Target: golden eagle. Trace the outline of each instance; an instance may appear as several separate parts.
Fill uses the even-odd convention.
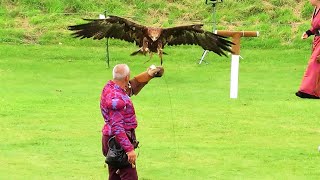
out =
[[[202,29],[203,24],[197,24],[167,28],[149,27],[138,24],[121,17],[109,15],[104,19],[83,19],[89,21],[88,23],[79,25],[69,26],[68,30],[75,31],[72,35],[75,37],[85,38],[89,38],[93,37],[93,39],[112,38],[133,42],[141,48],[137,51],[132,53],[131,55],[135,55],[139,53],[146,55],[146,53],[150,53],[151,57],[153,52],[158,53],[162,64],[162,55],[164,54],[163,49],[165,45],[169,45],[169,46],[186,44],[187,45],[199,45],[205,50],[213,51],[215,53],[219,55],[226,55],[224,51],[232,52],[231,51],[230,47],[233,43],[225,39],[224,37]]]

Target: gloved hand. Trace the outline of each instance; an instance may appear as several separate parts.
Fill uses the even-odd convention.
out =
[[[155,65],[151,65],[147,70],[147,73],[152,77],[160,77],[162,76],[164,72],[164,68],[162,66],[158,66],[156,67]]]
[[[142,83],[150,81],[153,77],[161,77],[163,75],[164,71],[163,67],[161,66],[157,66],[157,67],[154,65],[152,65],[147,69],[148,70],[134,77],[138,82],[144,82]]]
[[[160,77],[162,76],[164,72],[164,68],[161,66],[157,66],[151,65],[147,70],[139,74],[132,79],[130,81],[131,87],[129,91],[127,91],[129,96],[136,95],[140,92],[140,91],[152,78],[156,77]]]

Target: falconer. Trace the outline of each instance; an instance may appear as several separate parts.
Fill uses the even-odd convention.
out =
[[[107,156],[109,150],[108,143],[109,139],[114,138],[116,142],[120,144],[121,148],[125,151],[128,157],[127,161],[132,165],[119,168],[118,164],[112,165],[108,164],[109,180],[137,180],[138,178],[137,171],[135,167],[135,163],[137,156],[134,149],[137,145],[135,130],[137,127],[137,123],[134,106],[130,98],[133,95],[137,95],[144,86],[154,77],[161,77],[165,70],[160,66],[156,67],[153,65],[148,68],[147,71],[140,74],[131,79],[130,78],[130,70],[127,64],[118,64],[113,69],[113,80],[110,80],[104,87],[101,96],[100,106],[102,115],[104,119],[105,123],[102,130],[102,151],[104,156]]]

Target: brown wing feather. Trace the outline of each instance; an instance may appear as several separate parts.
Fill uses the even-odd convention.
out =
[[[91,38],[101,40],[99,39],[106,38],[113,38],[123,40],[130,42],[134,42],[138,45],[140,45],[143,38],[144,32],[146,28],[146,27],[133,22],[124,18],[123,18],[116,16],[109,16],[105,19],[84,19],[90,22],[87,23],[78,25],[70,26],[69,25],[68,30],[75,31],[72,35],[74,35],[74,37],[78,37],[82,39],[85,38]]]
[[[202,47],[203,49],[207,50],[212,51],[221,56],[222,55],[226,55],[224,51],[232,52],[230,47],[233,43],[225,39],[225,37],[212,33],[208,31],[204,31],[202,28],[203,24],[194,24],[196,25],[181,26],[170,28],[163,29],[162,36],[163,43],[171,46],[174,45],[198,45]]]

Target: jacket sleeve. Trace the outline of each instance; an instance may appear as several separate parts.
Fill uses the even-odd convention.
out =
[[[306,33],[308,36],[312,35],[319,34],[320,26],[320,15],[318,12],[317,15],[315,11],[314,14],[315,14],[312,20],[312,21],[311,25],[312,24],[310,29],[306,31]]]

